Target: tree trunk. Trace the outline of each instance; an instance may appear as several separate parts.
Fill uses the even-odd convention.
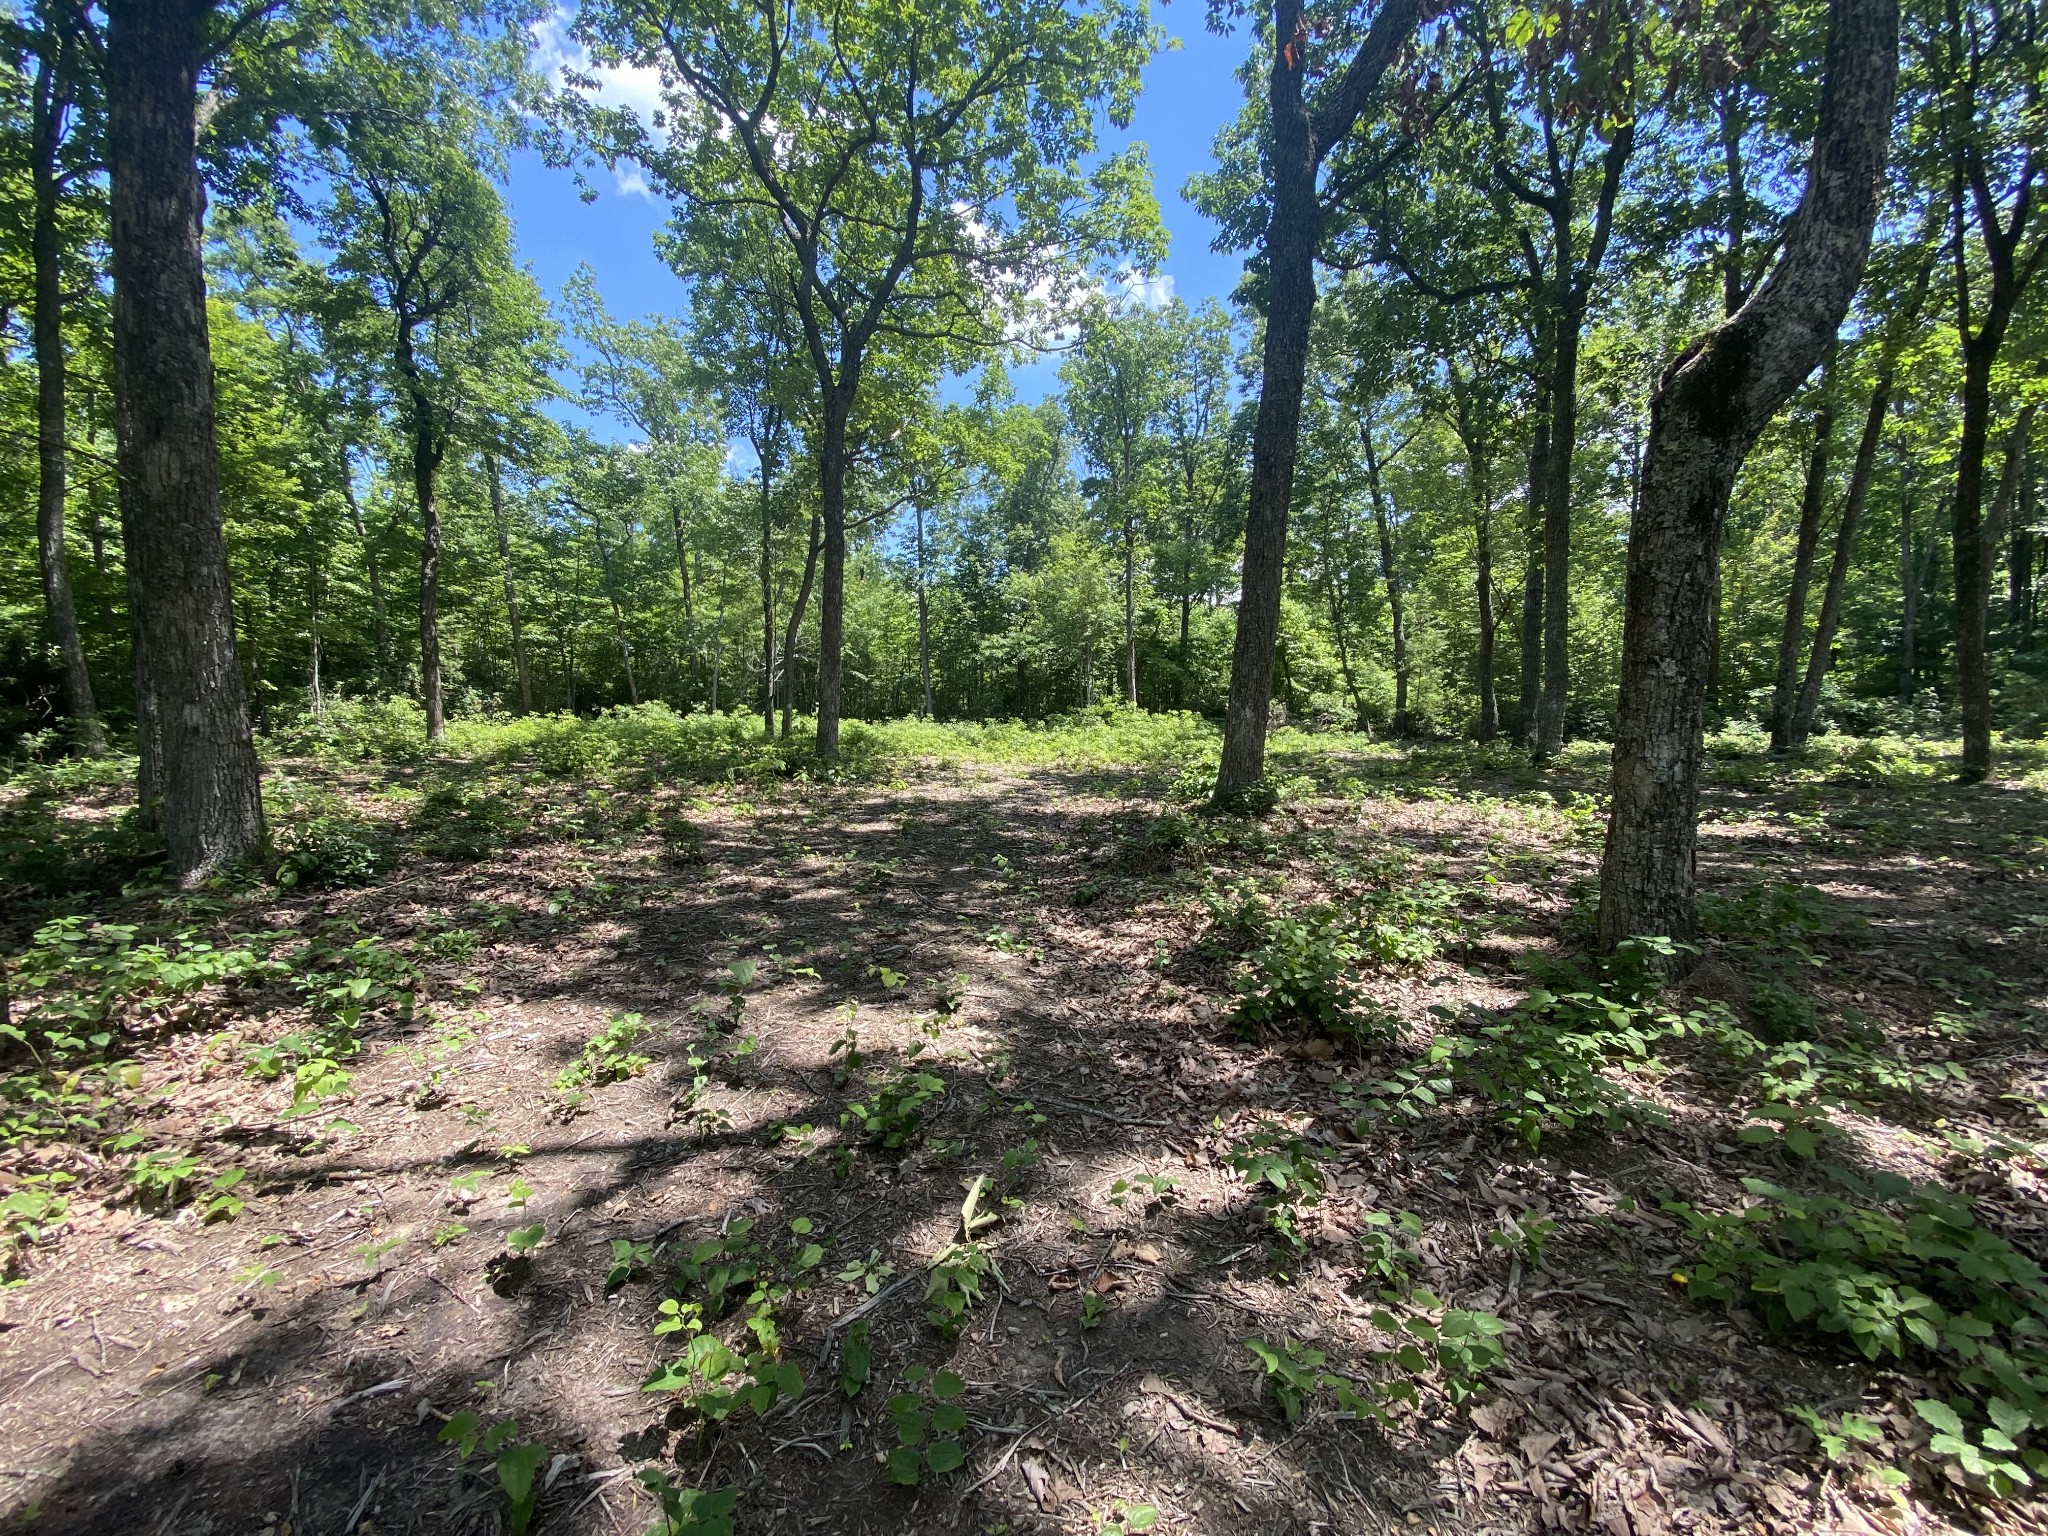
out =
[[[788,617],[783,647],[784,679],[781,725],[781,736],[786,740],[790,733],[794,702],[796,644],[813,585],[821,549],[822,513],[814,513],[810,522],[805,563],[798,590]]]
[[[2034,522],[2037,515],[2037,487],[2030,454],[2026,478],[2021,488],[2020,516],[2011,533],[2008,545],[2008,625],[2010,645],[2013,651],[2022,653],[2031,648],[2034,622]]]
[[[1980,780],[1988,774],[1991,761],[1991,720],[1987,644],[1989,582],[1987,564],[1982,555],[1984,466],[1992,407],[1990,381],[1997,347],[1985,344],[1990,323],[1975,342],[1965,342],[1960,427],[1951,515],[1956,662],[1963,735],[1961,777],[1966,781]]]
[[[1228,807],[1263,776],[1267,725],[1278,639],[1287,529],[1315,291],[1314,264],[1322,225],[1316,178],[1322,156],[1349,131],[1398,51],[1414,33],[1421,11],[1419,0],[1385,0],[1341,81],[1329,84],[1335,116],[1312,119],[1303,94],[1310,38],[1301,0],[1274,0],[1274,55],[1268,78],[1271,141],[1272,209],[1265,239],[1267,298],[1261,389],[1254,425],[1243,560],[1224,739],[1213,803]]]
[[[312,714],[317,717],[324,713],[322,669],[321,600],[323,595],[324,577],[319,562],[321,557],[317,554],[308,565],[309,640],[309,703]]]
[[[31,334],[37,375],[38,551],[47,620],[62,664],[66,719],[75,747],[93,755],[106,745],[79,630],[65,544],[68,451],[66,413],[67,367],[62,330],[62,271],[57,227],[62,123],[70,104],[61,78],[70,38],[67,30],[58,44],[58,57],[39,59],[33,87],[32,132],[33,223],[30,242],[33,271]]]
[[[1478,700],[1477,739],[1483,744],[1492,742],[1499,733],[1499,711],[1495,676],[1496,624],[1493,602],[1493,561],[1491,535],[1491,506],[1483,468],[1475,458],[1475,586],[1478,628],[1477,667]]]
[[[1845,494],[1834,547],[1807,664],[1786,743],[1791,750],[1802,749],[1809,740],[1822,686],[1833,660],[1832,649],[1848,573],[1853,561],[1855,545],[1891,394],[1893,375],[1887,360],[1874,385]]]
[[[212,8],[202,0],[108,0],[105,66],[113,280],[113,358],[119,417],[118,463],[133,626],[141,681],[144,810],[165,832],[171,872],[186,885],[260,851],[265,840],[260,778],[235,648],[231,591],[221,515],[202,246],[204,194],[196,157],[198,76],[207,54],[206,23]]]
[[[1707,634],[1723,524],[1734,477],[1759,432],[1818,362],[1854,297],[1868,254],[1895,95],[1898,43],[1898,0],[1831,0],[1820,109],[1804,197],[1787,228],[1774,269],[1739,311],[1680,354],[1655,390],[1641,507],[1628,549],[1625,624],[1612,774],[1611,811],[1602,868],[1597,933],[1603,951],[1639,935],[1689,942],[1695,934],[1696,822]]]
[[[1567,306],[1558,321],[1550,399],[1551,404],[1543,494],[1542,648],[1543,660],[1534,752],[1539,759],[1555,755],[1563,745],[1569,682],[1571,485],[1577,419],[1577,364],[1584,308]]]
[[[926,569],[925,514],[923,506],[915,508],[915,533],[916,541],[919,659],[921,691],[921,718],[931,719],[934,714],[930,656],[928,588]]]
[[[347,443],[341,446],[341,488],[354,530],[363,549],[366,577],[372,601],[373,631],[377,670],[380,686],[388,693],[394,690],[395,665],[379,559],[356,497],[351,451]]]
[[[1366,462],[1369,494],[1374,513],[1382,577],[1386,585],[1391,616],[1396,699],[1391,731],[1397,737],[1406,737],[1410,732],[1409,709],[1409,666],[1405,606],[1398,566],[1395,557],[1391,521],[1386,503],[1369,414],[1360,416],[1360,433]]]
[[[1917,628],[1920,587],[1917,543],[1909,488],[1902,488],[1900,555],[1901,593],[1900,674],[1899,695],[1902,701],[1909,701],[1915,696]]]
[[[1541,694],[1543,566],[1542,521],[1544,470],[1549,454],[1548,371],[1539,376],[1531,409],[1532,424],[1524,513],[1526,555],[1519,640],[1519,685],[1516,724],[1518,744],[1533,752],[1538,741],[1538,719]]]
[[[761,701],[764,735],[772,739],[775,728],[775,682],[777,657],[774,604],[772,467],[764,436],[754,442],[760,470],[760,547],[758,571],[763,613],[763,688]]]
[[[494,452],[485,455],[491,505],[501,562],[501,571],[520,702],[520,714],[525,715],[532,713],[531,676],[516,588],[516,582],[510,544],[508,522],[503,503],[500,462]]]
[[[1769,728],[1771,750],[1783,753],[1791,744],[1799,674],[1800,648],[1805,635],[1807,605],[1813,564],[1819,543],[1833,437],[1835,405],[1830,387],[1831,362],[1824,362],[1818,386],[1819,397],[1812,421],[1813,438],[1804,483],[1796,535],[1794,557],[1776,662]]]
[[[1124,701],[1134,709],[1138,703],[1138,676],[1135,628],[1135,571],[1136,521],[1130,509],[1126,507],[1123,520],[1123,581],[1125,673]]]
[[[601,523],[594,510],[590,515],[593,538],[599,554],[601,572],[609,605],[614,617],[615,641],[620,653],[631,705],[637,707],[640,702],[629,639],[608,548],[604,540]],[[713,668],[713,713],[717,711],[716,698],[717,652],[714,648]],[[720,617],[722,626],[723,599],[721,591]]]
[[[693,588],[684,524],[679,500],[671,493],[668,503],[670,512],[684,607],[684,653],[694,663],[699,657],[694,607]]]
[[[852,370],[842,368],[841,383],[825,393],[820,452],[822,522],[823,526],[820,637],[817,690],[818,698],[815,750],[820,762],[833,763],[838,757],[841,713],[845,574],[846,557],[845,494],[848,422],[852,401]]]

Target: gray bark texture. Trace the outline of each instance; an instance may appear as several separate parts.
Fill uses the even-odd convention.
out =
[[[202,258],[204,195],[196,157],[197,85],[207,46],[208,0],[108,0],[106,58],[113,298],[113,360],[118,409],[118,469],[138,670],[143,765],[139,780],[147,814],[153,795],[174,876],[188,884],[261,850],[265,837],[259,774],[235,647],[230,583],[219,501],[215,413]]]
[[[1624,636],[1612,771],[1611,812],[1602,867],[1597,933],[1603,951],[1638,935],[1689,941],[1695,936],[1696,818],[1710,626],[1722,529],[1733,479],[1757,435],[1819,361],[1859,287],[1877,211],[1896,89],[1899,22],[1897,0],[1831,0],[1819,116],[1804,194],[1770,274],[1736,313],[1687,349],[1663,375],[1653,398],[1642,500],[1629,545]]]

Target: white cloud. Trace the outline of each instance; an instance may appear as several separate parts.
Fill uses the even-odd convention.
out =
[[[660,70],[643,66],[597,66],[570,31],[571,11],[559,6],[530,30],[530,43],[534,60],[555,90],[565,89],[567,71],[597,82],[594,94],[606,106],[629,108],[650,130],[657,142],[666,141],[666,131],[650,128],[656,114],[666,109]],[[621,195],[652,196],[644,175],[636,167],[622,167],[615,172],[615,190]]]
[[[1127,298],[1148,309],[1162,309],[1173,299],[1176,279],[1169,273],[1160,273],[1149,277],[1128,277],[1122,283],[1122,296]]]

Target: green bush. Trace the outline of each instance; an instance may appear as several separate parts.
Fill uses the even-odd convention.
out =
[[[277,884],[315,888],[359,886],[374,883],[384,867],[383,849],[373,827],[338,796],[285,780],[277,784],[267,797]]]
[[[307,713],[272,734],[271,745],[277,752],[345,761],[419,762],[428,755],[425,713],[419,704],[407,697],[361,698],[337,696],[327,699],[319,713]]]

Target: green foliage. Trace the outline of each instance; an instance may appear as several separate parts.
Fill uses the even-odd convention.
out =
[[[385,866],[384,850],[374,828],[338,796],[287,782],[271,797],[265,811],[272,830],[272,850],[277,859],[275,879],[283,887],[336,888],[373,884]]]
[[[1916,1359],[1940,1370],[1957,1388],[1962,1409],[1990,1421],[1972,1442],[1955,1407],[1919,1402],[1920,1413],[1940,1431],[1934,1450],[2001,1490],[2048,1470],[2048,1457],[2020,1445],[2027,1432],[2048,1430],[2048,1280],[2035,1262],[1977,1221],[1972,1201],[1948,1191],[1883,1174],[1868,1180],[1832,1165],[1822,1170],[1845,1195],[1793,1192],[1757,1179],[1744,1180],[1753,1202],[1734,1213],[1703,1213],[1684,1203],[1669,1204],[1700,1249],[1686,1285],[1696,1298],[1750,1305],[1775,1330],[1809,1330],[1844,1342],[1866,1359]]]
[[[536,1486],[537,1472],[548,1457],[544,1444],[517,1441],[518,1421],[509,1418],[483,1430],[478,1415],[465,1409],[449,1417],[437,1438],[442,1443],[456,1445],[458,1459],[465,1461],[478,1450],[491,1457],[508,1502],[507,1514],[510,1536],[524,1536],[532,1520],[540,1491]]]
[[[932,1073],[906,1068],[880,1082],[863,1100],[849,1103],[840,1120],[842,1128],[883,1151],[901,1151],[922,1135],[926,1107],[945,1092],[944,1081]]]
[[[1373,1309],[1369,1321],[1393,1343],[1367,1352],[1367,1361],[1387,1375],[1370,1381],[1328,1370],[1326,1353],[1289,1339],[1275,1345],[1255,1336],[1243,1342],[1261,1366],[1267,1392],[1290,1425],[1299,1421],[1316,1399],[1326,1395],[1338,1412],[1392,1425],[1394,1405],[1418,1408],[1423,1384],[1432,1384],[1454,1403],[1461,1402],[1504,1357],[1499,1341],[1505,1325],[1491,1313],[1442,1308],[1428,1292],[1417,1292],[1418,1304],[1441,1315],[1432,1317],[1418,1311],[1400,1317],[1385,1308]]]
[[[1300,1212],[1321,1202],[1326,1186],[1315,1146],[1303,1137],[1278,1126],[1265,1125],[1237,1141],[1226,1155],[1229,1165],[1250,1186],[1272,1229],[1290,1246],[1299,1250],[1306,1246],[1297,1229]]]
[[[28,1249],[48,1241],[66,1224],[70,1200],[58,1191],[75,1180],[71,1174],[60,1171],[28,1173],[0,1200],[0,1282],[12,1282],[18,1274],[21,1258]]]
[[[514,803],[515,788],[504,780],[492,779],[478,782],[442,778],[427,785],[411,816],[418,847],[430,857],[458,863],[471,863],[488,859],[520,827],[520,806]]]
[[[957,1471],[965,1462],[965,1451],[957,1437],[968,1426],[965,1411],[955,1400],[965,1391],[965,1381],[950,1371],[929,1372],[923,1365],[913,1364],[904,1369],[903,1380],[909,1389],[890,1398],[886,1407],[898,1441],[885,1460],[890,1482],[916,1487],[927,1477]]]
[[[609,1023],[586,1043],[578,1060],[556,1077],[556,1091],[570,1093],[592,1084],[600,1085],[625,1080],[638,1075],[651,1063],[652,1057],[636,1052],[635,1047],[656,1031],[657,1026],[646,1023],[639,1013],[621,1013],[613,1017]]]
[[[660,1503],[661,1516],[645,1536],[734,1536],[733,1512],[737,1505],[738,1491],[733,1489],[705,1490],[675,1487],[665,1474],[653,1469],[643,1469],[637,1476],[638,1483]]]

